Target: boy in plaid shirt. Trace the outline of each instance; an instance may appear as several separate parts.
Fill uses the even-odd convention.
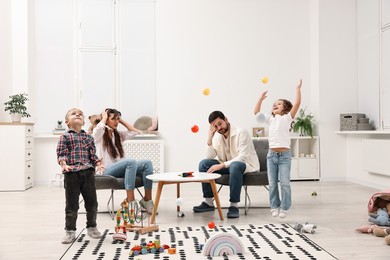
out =
[[[60,138],[57,147],[57,160],[61,167],[64,178],[64,184],[66,201],[65,214],[66,212],[65,223],[65,228],[66,232],[62,242],[64,244],[72,243],[75,239],[76,223],[78,214],[80,193],[82,194],[85,204],[87,222],[86,225],[88,236],[97,239],[103,235],[98,231],[96,221],[98,204],[97,199],[95,183],[95,165],[98,171],[103,166],[96,155],[96,150],[93,138],[82,129],[84,123],[84,114],[80,109],[72,108],[67,113],[65,117],[65,122],[69,128]]]

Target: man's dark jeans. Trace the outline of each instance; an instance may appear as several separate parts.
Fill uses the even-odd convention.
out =
[[[243,182],[243,175],[245,171],[246,167],[245,163],[238,161],[233,161],[228,169],[225,168],[215,173],[224,174],[229,174],[230,199],[230,202],[240,202],[240,198],[241,190]],[[203,159],[199,164],[199,172],[206,172],[211,166],[221,163],[214,159]],[[210,183],[202,183],[203,198],[212,198],[214,197]]]
[[[87,220],[86,227],[96,227],[97,207],[98,209],[95,181],[95,171],[92,167],[88,169],[75,172],[70,172],[64,173],[64,184],[66,201],[65,214],[66,212],[65,221],[65,230],[76,230],[76,223],[78,214],[79,204],[79,199],[80,193],[82,194],[86,211],[86,216]]]

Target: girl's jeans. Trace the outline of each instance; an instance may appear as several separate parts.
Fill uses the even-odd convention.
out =
[[[271,209],[275,209],[281,207],[282,210],[287,211],[291,206],[291,190],[290,181],[291,159],[291,152],[290,150],[283,152],[274,152],[271,150],[269,150],[267,156],[267,163],[269,186],[269,191],[270,205]],[[278,181],[280,181],[281,191],[281,201],[279,196]]]
[[[107,167],[105,171],[104,170],[104,175],[109,175],[118,178],[124,178],[125,190],[134,190],[135,188],[136,175],[142,176],[143,185],[145,189],[152,189],[153,181],[146,178],[147,175],[153,174],[153,168],[151,160],[140,160],[136,161],[135,159],[128,158],[124,158],[119,161]]]

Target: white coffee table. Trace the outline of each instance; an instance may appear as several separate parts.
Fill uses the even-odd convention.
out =
[[[192,173],[193,177],[184,177],[180,176],[181,172],[172,172],[170,173],[161,173],[149,175],[148,174],[147,178],[154,181],[158,181],[158,186],[154,203],[154,207],[151,219],[151,223],[155,223],[155,217],[158,207],[162,191],[164,185],[169,184],[177,184],[177,198],[181,197],[180,196],[180,184],[183,183],[198,182],[202,182],[209,183],[211,186],[216,204],[221,220],[224,220],[223,216],[220,202],[215,181],[217,179],[222,175],[216,173],[196,172]],[[180,211],[179,205],[176,210]]]

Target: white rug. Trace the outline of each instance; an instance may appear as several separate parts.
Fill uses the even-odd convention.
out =
[[[287,259],[311,259],[328,260],[336,258],[304,235],[296,231],[289,224],[267,224],[269,225],[220,226],[210,229],[206,226],[181,228],[179,227],[172,227],[149,233],[142,235],[132,232],[127,232],[127,241],[112,241],[113,228],[104,230],[104,236],[100,239],[92,239],[86,235],[86,230],[82,231],[75,241],[64,254],[61,259],[135,259],[161,259],[165,260],[172,259],[261,259],[272,259],[276,260]],[[216,236],[220,237],[224,232],[228,232],[241,241],[244,247],[245,253],[239,254],[220,256],[205,256],[201,248],[205,245],[207,240]],[[161,245],[166,244],[172,247],[176,247],[176,254],[170,254],[166,251],[162,253],[149,254],[134,256],[129,256],[130,249],[135,245],[155,240],[159,238]],[[229,247],[229,242],[220,241],[220,247]]]

